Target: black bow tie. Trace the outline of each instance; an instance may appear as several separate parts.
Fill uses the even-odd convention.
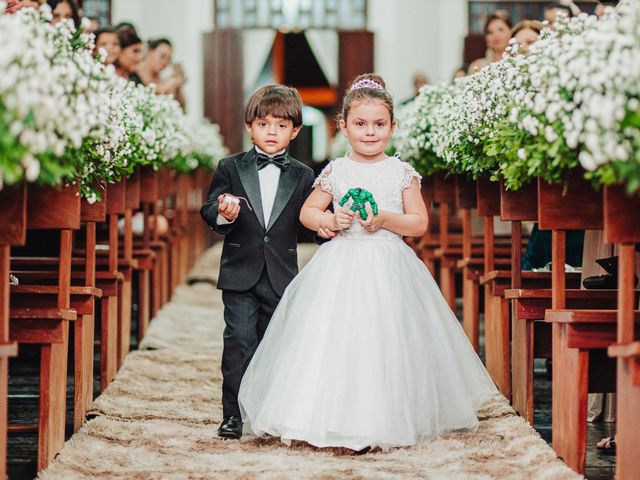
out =
[[[257,169],[260,170],[264,168],[268,165],[274,165],[280,169],[280,170],[284,171],[289,167],[290,161],[286,152],[280,154],[273,157],[269,157],[265,154],[258,152],[257,155]]]

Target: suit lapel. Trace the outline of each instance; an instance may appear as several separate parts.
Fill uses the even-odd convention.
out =
[[[289,167],[285,171],[281,172],[273,207],[269,220],[269,224],[266,229],[268,231],[273,225],[283,211],[297,186],[300,178],[304,170],[298,167],[292,162]]]
[[[251,149],[241,158],[234,160],[238,174],[254,213],[263,229],[265,229],[264,216],[261,195],[258,171],[256,165],[256,153],[255,149]]]

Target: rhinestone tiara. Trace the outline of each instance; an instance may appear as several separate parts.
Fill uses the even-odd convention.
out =
[[[385,89],[382,85],[377,82],[374,81],[369,79],[362,79],[352,85],[350,92],[358,89],[367,88],[373,89],[380,90],[384,91]]]

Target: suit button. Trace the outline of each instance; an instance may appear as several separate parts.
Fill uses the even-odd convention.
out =
[[[264,244],[265,242],[266,244],[270,242],[271,240],[269,236],[265,236],[263,240],[264,240]]]

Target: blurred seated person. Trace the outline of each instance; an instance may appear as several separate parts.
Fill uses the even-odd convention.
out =
[[[94,56],[96,56],[102,51],[103,56],[101,59],[105,65],[113,65],[118,60],[121,50],[119,37],[115,29],[107,27],[99,29],[94,33],[95,37],[95,41]]]
[[[544,27],[542,22],[535,20],[523,20],[514,27],[512,31],[512,36],[519,48],[519,52],[527,55],[529,51],[529,47],[537,42]]]
[[[139,84],[144,84],[136,71],[139,64],[142,60],[143,43],[139,36],[132,31],[127,29],[118,31],[120,46],[120,53],[116,62],[115,61],[116,72],[119,76]]]
[[[177,99],[184,108],[184,101],[180,89],[186,80],[181,70],[171,66],[173,51],[171,42],[166,37],[148,41],[148,46],[146,56],[139,64],[136,70],[139,77],[144,85],[156,84],[156,93],[170,95]],[[165,77],[167,70],[169,66],[169,75]]]
[[[619,0],[609,0],[607,1],[599,1],[596,7],[595,11],[595,15],[599,17],[602,17],[605,13],[608,7],[615,7],[619,4]]]
[[[414,100],[419,93],[421,87],[429,84],[429,80],[427,75],[422,72],[415,72],[412,81],[414,89],[414,94],[409,98],[401,102],[401,105],[404,105]]]
[[[149,227],[152,232],[155,227],[157,235],[162,236],[166,235],[169,231],[169,223],[167,219],[164,215],[160,214],[157,218],[153,215],[149,215]],[[132,232],[134,236],[142,236],[144,233],[144,216],[143,212],[136,212],[132,217]],[[118,227],[120,235],[124,233],[124,227],[125,221],[123,217],[118,220]]]
[[[539,230],[535,223],[529,237],[526,251],[522,257],[522,270],[530,270],[544,268],[552,261],[552,232],[547,230]],[[584,239],[584,231],[581,230],[577,231],[567,231],[566,240],[566,263],[574,267],[580,267],[582,263]]]
[[[459,78],[465,77],[467,74],[468,70],[468,66],[463,65],[453,73],[452,77],[452,81],[454,81]]]
[[[78,8],[74,0],[46,0],[51,9],[53,17],[51,21],[51,25],[55,25],[64,20],[71,19],[77,29],[80,25],[80,17],[78,12]]]
[[[557,20],[559,14],[562,14],[570,18],[580,13],[580,9],[571,1],[555,1],[549,3],[545,6],[544,13],[544,20],[548,22],[550,28],[554,29],[554,25]]]
[[[90,22],[90,26],[85,30],[87,33],[95,33],[100,27],[99,19],[96,17],[90,16],[92,17],[86,17],[89,21]],[[83,15],[80,15],[81,18],[83,18]]]
[[[112,27],[117,31],[118,35],[119,34],[126,31],[126,32],[130,32],[135,34],[138,35],[136,27],[130,22],[126,21],[122,21]]]
[[[471,63],[468,70],[468,74],[472,74],[488,65],[501,59],[509,44],[511,37],[511,32],[513,25],[510,15],[506,10],[498,10],[488,17],[484,27],[484,36],[487,47],[487,53],[485,57],[476,60]]]
[[[6,5],[5,13],[10,14],[16,13],[18,11],[24,8],[39,8],[43,1],[27,0],[9,0]]]

